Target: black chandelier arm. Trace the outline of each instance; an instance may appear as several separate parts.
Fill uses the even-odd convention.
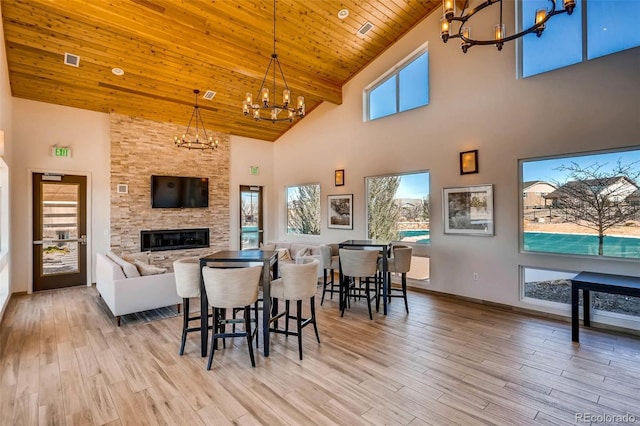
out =
[[[472,9],[466,14],[458,17],[454,16],[446,16],[446,18],[449,22],[454,21],[458,21],[464,23],[472,17],[473,15],[487,7],[492,5],[502,0],[486,0],[485,2],[479,5]],[[468,3],[469,2],[465,3],[465,8]],[[464,14],[464,8],[462,12]]]
[[[289,90],[289,88],[285,78],[284,74],[282,70],[281,65],[276,54],[275,58],[275,62],[277,66],[279,71],[280,71],[281,77],[283,81],[284,87],[287,90]],[[274,74],[274,81],[275,79],[275,72]]]
[[[514,40],[523,36],[537,31],[541,27],[553,16],[563,13],[568,12],[564,9],[559,11],[554,11],[551,13],[547,14],[545,18],[538,23],[529,28],[525,30],[507,37],[499,39],[487,40],[477,40],[468,38],[462,35],[462,28],[460,29],[458,34],[448,37],[450,38],[454,38],[458,37],[465,42],[474,45],[492,45],[506,42]]]
[[[269,70],[270,70],[275,58],[278,56],[274,54],[272,54],[271,59],[269,63],[262,82],[260,88],[258,92],[258,97],[262,96],[262,90],[264,87],[267,80],[269,74]],[[265,106],[268,106],[268,102],[264,102]]]
[[[208,137],[206,129],[204,125],[203,119],[202,119],[200,111],[199,113],[199,108],[197,108],[198,111],[196,115],[196,131],[198,131],[198,120],[200,123],[200,127],[201,125],[204,136],[204,140],[207,141],[208,141]]]

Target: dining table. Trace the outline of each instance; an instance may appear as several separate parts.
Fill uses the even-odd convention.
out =
[[[278,277],[278,252],[270,250],[224,250],[216,252],[200,258],[200,285],[201,291],[200,296],[201,308],[201,312],[208,312],[208,300],[204,284],[204,279],[202,273],[202,268],[206,267],[221,268],[233,268],[253,266],[256,263],[261,263],[263,267],[261,280],[263,288],[263,319],[262,323],[263,339],[263,352],[265,357],[269,357],[269,327],[271,306],[270,291],[271,272],[274,279]],[[207,356],[208,334],[208,322],[207,315],[201,315],[201,356]],[[256,312],[256,327],[258,327],[258,315]]]
[[[351,239],[339,243],[339,248],[363,249],[368,250],[379,250],[382,254],[382,270],[383,314],[387,316],[388,304],[388,291],[390,283],[388,281],[387,273],[388,269],[387,264],[387,257],[391,242],[386,240],[370,239],[357,240]],[[340,263],[339,277],[340,285],[340,300],[339,307],[341,311],[347,302],[345,295],[347,294],[344,276],[342,272],[342,268]],[[377,295],[378,299],[379,301],[379,295]]]

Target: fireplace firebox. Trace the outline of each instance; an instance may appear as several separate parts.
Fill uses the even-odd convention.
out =
[[[141,251],[159,251],[210,247],[209,232],[209,228],[201,228],[199,229],[182,229],[160,230],[145,230],[141,231]]]

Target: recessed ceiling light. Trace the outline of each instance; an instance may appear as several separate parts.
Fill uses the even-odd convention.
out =
[[[117,76],[121,76],[125,73],[123,69],[116,67],[114,68],[112,68],[112,73]]]
[[[342,9],[338,12],[337,16],[341,19],[345,19],[349,15],[349,11],[346,9]]]

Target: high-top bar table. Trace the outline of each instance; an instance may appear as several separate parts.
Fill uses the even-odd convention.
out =
[[[241,251],[233,250],[224,250],[200,258],[200,270],[206,266],[210,267],[225,268],[244,267],[253,262],[259,262],[263,264],[262,278],[263,292],[263,326],[264,356],[269,357],[269,324],[271,307],[270,304],[270,270],[273,270],[273,274],[274,280],[278,275],[278,257],[276,251],[258,250],[245,250]],[[207,355],[208,333],[208,322],[206,314],[201,314],[201,354],[203,357]],[[201,271],[201,312],[206,313],[208,310],[208,301],[204,284],[204,280]]]
[[[640,277],[611,274],[588,272],[581,272],[571,279],[572,285],[571,301],[572,305],[572,342],[579,342],[579,290],[583,291],[583,323],[585,327],[590,327],[591,304],[590,291],[630,296],[636,297],[640,297]]]
[[[391,242],[383,240],[347,240],[339,243],[339,248],[349,248],[372,249],[381,251],[383,255],[382,257],[383,271],[383,314],[387,316],[388,290],[389,283],[387,281],[387,255]],[[339,307],[341,311],[347,299],[344,296],[345,291],[344,278],[341,265],[340,266],[340,272],[339,276],[340,282],[340,300]]]

